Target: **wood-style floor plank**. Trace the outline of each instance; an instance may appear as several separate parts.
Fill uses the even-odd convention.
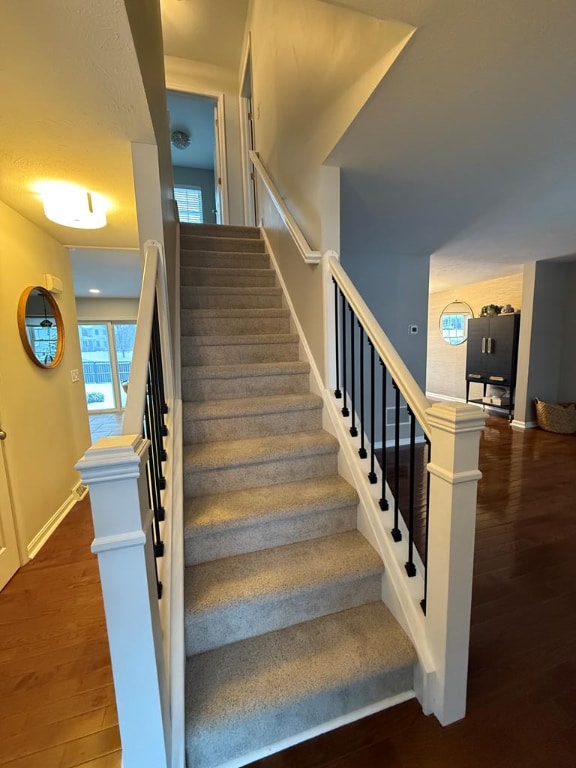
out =
[[[80,765],[95,768],[119,768],[121,760],[118,726],[97,561],[89,550],[93,535],[89,503],[87,499],[76,505],[35,559],[21,569],[0,594],[0,765],[10,768],[75,768]]]
[[[576,496],[576,435],[556,435],[539,430],[513,431],[504,418],[490,417],[481,439],[480,466],[484,476],[479,485],[469,675],[467,718],[444,729],[434,717],[425,717],[414,700],[253,763],[251,768],[433,768],[571,768],[576,765]]]

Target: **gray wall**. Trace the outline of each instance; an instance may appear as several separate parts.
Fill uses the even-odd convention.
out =
[[[562,329],[562,344],[560,368],[560,378],[558,390],[559,400],[564,401],[576,402],[576,263],[565,264],[565,302]]]
[[[576,399],[576,357],[574,339],[576,327],[576,313],[573,301],[576,271],[573,264],[550,261],[541,261],[525,265],[523,306],[519,348],[518,377],[516,399],[516,419],[528,422],[536,421],[533,403],[534,397],[550,402]]]
[[[426,372],[429,266],[429,256],[424,254],[385,253],[380,246],[386,236],[378,212],[378,189],[370,190],[370,181],[342,169],[341,180],[341,263],[420,386],[425,391]],[[418,325],[418,335],[409,335],[409,325]]]
[[[203,169],[174,166],[173,168],[174,182],[175,186],[180,185],[198,187],[202,189],[202,200],[204,223],[216,223],[215,208],[215,194],[214,171]]]

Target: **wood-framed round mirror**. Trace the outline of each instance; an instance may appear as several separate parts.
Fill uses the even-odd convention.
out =
[[[41,286],[31,286],[24,290],[19,301],[17,315],[18,329],[23,346],[27,354],[34,364],[43,369],[48,369],[56,367],[63,357],[65,333],[62,316],[59,308],[51,293]]]
[[[458,301],[453,301],[444,308],[439,319],[439,330],[445,342],[451,345],[460,345],[466,341],[468,333],[468,320],[474,316],[472,309],[466,302]]]

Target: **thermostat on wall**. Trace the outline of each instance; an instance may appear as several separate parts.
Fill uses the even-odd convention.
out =
[[[50,274],[46,273],[44,277],[45,277],[45,286],[48,291],[55,294],[59,294],[63,291],[63,287],[62,280]]]

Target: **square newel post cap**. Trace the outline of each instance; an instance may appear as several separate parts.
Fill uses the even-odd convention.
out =
[[[149,442],[140,435],[121,435],[121,436],[102,438],[89,448],[81,459],[75,464],[75,469],[80,472],[83,480],[88,484],[104,483],[113,480],[140,476],[140,465],[148,449]]]
[[[426,410],[426,415],[430,427],[446,432],[452,433],[479,432],[484,428],[487,415],[477,407],[464,403],[462,402],[443,402],[435,403]]]

